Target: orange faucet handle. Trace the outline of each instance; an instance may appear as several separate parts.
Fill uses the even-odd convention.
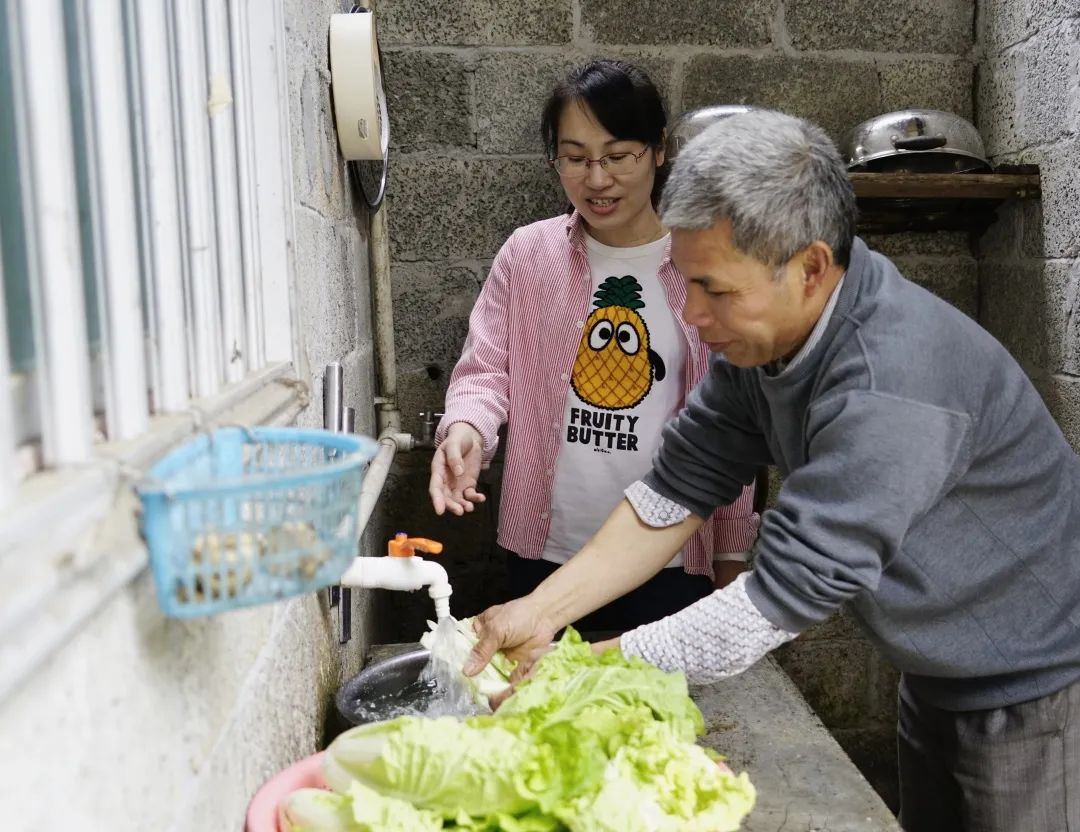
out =
[[[424,538],[410,538],[403,532],[399,532],[388,543],[388,555],[394,557],[410,557],[416,554],[417,550],[432,554],[438,554],[442,552],[444,546],[440,542]]]

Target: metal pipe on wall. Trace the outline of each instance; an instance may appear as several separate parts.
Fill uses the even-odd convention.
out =
[[[351,589],[342,585],[339,591],[339,644],[346,644],[351,638],[351,616],[352,608]],[[342,432],[347,433],[355,433],[355,411],[354,407],[343,406],[341,410]]]
[[[388,230],[385,205],[370,214],[369,233],[369,260],[372,289],[372,310],[377,369],[377,384],[376,411],[380,448],[367,468],[361,492],[358,523],[359,535],[363,535],[377,502],[397,451],[410,451],[417,445],[411,434],[401,432],[401,419],[397,401],[396,355],[394,341],[393,307]]]
[[[343,368],[340,362],[334,361],[327,364],[324,370],[323,391],[323,419],[324,429],[333,432],[341,432],[343,420]],[[328,588],[327,593],[328,603],[331,608],[337,606],[340,596],[340,587],[335,585]]]
[[[343,399],[343,368],[339,362],[333,361],[326,365],[324,372],[323,399],[323,420],[325,429],[334,432],[340,432],[342,427]]]
[[[397,400],[397,381],[389,243],[386,209],[383,207],[370,215],[369,242],[373,322],[378,384],[377,417],[380,435],[387,430],[397,432],[401,430],[401,420]]]

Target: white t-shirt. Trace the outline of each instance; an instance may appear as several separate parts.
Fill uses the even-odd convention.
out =
[[[583,546],[622,499],[624,489],[649,471],[664,425],[681,406],[686,341],[657,276],[668,237],[641,246],[621,248],[601,244],[586,235],[594,298],[576,357],[563,420],[562,444],[557,457],[553,483],[550,527],[541,558],[563,564]],[[668,566],[682,566],[681,551]]]

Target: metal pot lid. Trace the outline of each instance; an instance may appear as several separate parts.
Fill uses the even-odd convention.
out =
[[[912,154],[939,154],[966,157],[977,161],[976,168],[990,169],[982,140],[974,125],[954,113],[925,109],[910,109],[881,115],[863,122],[850,131],[841,144],[840,150],[849,169],[862,167],[875,160]]]
[[[714,124],[728,117],[753,110],[753,106],[738,104],[723,104],[710,106],[686,112],[677,118],[668,134],[666,149],[666,154],[669,162],[674,160],[686,143]]]

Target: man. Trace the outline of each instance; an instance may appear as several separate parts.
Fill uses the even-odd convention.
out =
[[[967,317],[902,277],[893,264],[854,237],[855,199],[840,157],[822,130],[780,113],[754,112],[724,120],[687,145],[675,167],[661,205],[662,221],[673,231],[672,255],[688,286],[684,316],[718,355],[682,413],[668,425],[651,473],[627,489],[625,499],[578,555],[529,595],[483,613],[471,673],[502,648],[527,665],[560,627],[648,579],[717,506],[735,498],[760,464],[776,464],[786,477],[776,508],[764,514],[752,573],[678,613],[604,644],[703,682],[736,673],[844,605],[903,674],[900,695],[901,822],[908,831],[997,832],[1080,829],[1080,463],[1022,370],[995,339]]]

